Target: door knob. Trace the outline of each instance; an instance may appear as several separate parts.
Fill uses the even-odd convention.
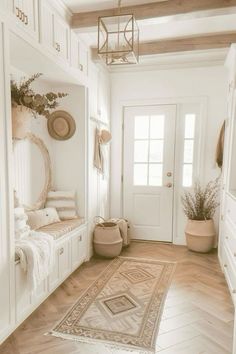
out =
[[[171,172],[167,172],[167,176],[170,177],[172,176],[172,173]]]
[[[167,183],[166,186],[167,188],[171,188],[172,187],[172,183]]]

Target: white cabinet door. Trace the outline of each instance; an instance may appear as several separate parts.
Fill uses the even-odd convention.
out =
[[[37,0],[11,0],[7,6],[8,10],[12,11],[15,16],[16,16],[17,24],[31,36],[32,36],[37,39],[38,39],[38,4]]]
[[[27,277],[26,272],[23,271],[19,262],[15,267],[15,285],[16,291],[15,295],[16,309],[16,322],[18,323],[20,322],[26,317],[30,310],[31,306],[31,295],[29,290],[27,286]]]
[[[42,0],[40,8],[40,17],[41,21],[40,26],[40,39],[41,43],[50,49],[51,53],[67,61],[69,60],[69,27],[65,21],[57,15],[53,8],[52,8],[48,2]]]
[[[86,229],[84,229],[82,230],[72,238],[71,243],[71,254],[72,270],[76,269],[78,267],[86,260],[87,254],[87,241],[86,234],[87,236]]]
[[[71,37],[70,35],[71,42],[70,46],[71,50],[71,66],[76,69],[79,69],[79,40],[77,34],[73,31],[71,31]]]
[[[59,251],[57,248],[55,256],[55,263],[52,271],[49,277],[49,290],[52,291],[54,289],[59,285],[60,281],[59,264]]]
[[[88,49],[85,44],[81,41],[79,41],[79,70],[83,72],[83,74],[87,76],[88,74]]]
[[[37,38],[38,38],[38,32],[39,34],[38,27],[38,4],[37,0],[22,0],[23,24],[26,30],[33,36]]]
[[[53,10],[50,5],[46,1],[42,0],[41,2],[40,11],[40,42],[51,50],[55,51],[54,46],[54,24],[53,26],[54,19],[54,15]]]
[[[66,241],[62,242],[58,245],[56,249],[55,260],[55,264],[52,272],[49,277],[49,289],[50,291],[56,288],[66,277],[70,272],[71,271],[70,252],[70,243],[67,239]]]
[[[86,261],[87,257],[87,245],[88,247],[87,240],[87,231],[88,230],[84,229],[81,234],[82,237],[79,250],[79,254],[80,264],[81,264]]]
[[[59,18],[59,16],[54,16],[54,36],[55,40],[54,42],[54,46],[60,57],[67,61],[69,60],[69,27],[64,21]]]
[[[71,269],[70,264],[70,252],[69,243],[67,240],[66,242],[62,244],[59,248],[59,271],[60,279],[62,280],[69,274]]]

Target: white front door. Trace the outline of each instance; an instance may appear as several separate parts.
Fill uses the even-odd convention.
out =
[[[132,238],[139,239],[172,242],[173,212],[174,182],[175,140],[176,110],[176,105],[155,105],[157,106],[126,107],[124,113],[124,140],[123,193],[123,210],[124,217],[128,219],[130,223],[130,233]]]

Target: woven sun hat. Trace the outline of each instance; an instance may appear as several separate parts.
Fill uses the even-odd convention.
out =
[[[51,137],[57,140],[66,140],[70,138],[74,135],[76,129],[76,125],[75,121],[71,115],[67,112],[62,110],[58,110],[51,113],[47,121],[48,131]]]
[[[108,144],[106,143],[110,142],[111,138],[112,138],[111,133],[107,130],[101,130],[100,135],[100,139],[102,144]]]

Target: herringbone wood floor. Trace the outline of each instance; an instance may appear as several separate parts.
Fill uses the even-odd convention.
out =
[[[216,252],[206,255],[196,254],[188,251],[185,247],[152,243],[133,242],[129,249],[123,250],[123,255],[163,260],[174,261],[178,263],[176,272],[166,300],[157,343],[158,345],[157,352],[163,354],[232,354],[233,308],[230,296],[218,262]],[[108,264],[109,260],[93,259],[79,268],[16,330],[0,348],[0,354],[104,354],[115,353],[96,345],[87,345],[67,340],[63,340],[49,336],[44,336],[44,333],[52,329],[56,322],[60,320],[66,312],[82,293]],[[126,354],[123,350],[118,353]]]

